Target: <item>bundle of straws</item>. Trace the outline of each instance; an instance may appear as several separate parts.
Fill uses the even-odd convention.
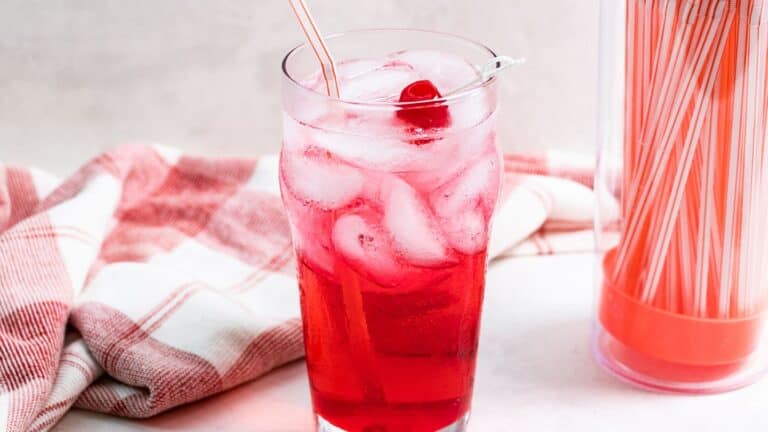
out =
[[[729,319],[753,315],[762,310],[768,289],[768,150],[766,132],[768,101],[766,61],[768,57],[768,8],[763,0],[627,0],[626,74],[624,160],[622,183],[622,237],[606,275],[613,285],[638,302],[662,310],[699,318]]]

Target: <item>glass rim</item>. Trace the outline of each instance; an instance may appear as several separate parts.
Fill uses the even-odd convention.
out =
[[[283,76],[289,83],[301,91],[316,97],[320,97],[329,101],[354,106],[374,108],[409,107],[422,107],[426,101],[412,101],[408,102],[390,101],[361,101],[349,100],[338,97],[332,97],[324,93],[315,91],[304,86],[291,75],[288,70],[288,61],[303,50],[308,49],[308,44],[306,41],[289,50],[282,60],[281,65]],[[367,28],[355,29],[323,36],[324,40],[329,40],[366,33],[392,32],[411,33],[417,33],[428,35],[448,37],[472,45],[488,54],[490,59],[497,57],[497,53],[487,46],[471,39],[451,33],[438,31],[412,28],[384,27],[380,28]],[[429,105],[447,103],[463,99],[472,95],[496,82],[497,76],[492,76],[484,80],[467,87],[453,94],[430,100]]]

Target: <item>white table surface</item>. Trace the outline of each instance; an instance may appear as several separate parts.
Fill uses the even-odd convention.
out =
[[[701,432],[764,431],[768,429],[768,379],[742,390],[714,396],[676,396],[655,394],[631,388],[600,370],[593,362],[589,345],[593,296],[592,278],[593,256],[588,254],[508,259],[491,265],[488,276],[478,366],[470,431],[616,431],[627,432],[692,431]],[[233,432],[237,431],[280,432],[307,431],[312,427],[311,408],[304,362],[295,362],[253,382],[207,400],[176,409],[151,419],[139,421],[120,419],[74,409],[53,429],[57,432],[198,431]]]

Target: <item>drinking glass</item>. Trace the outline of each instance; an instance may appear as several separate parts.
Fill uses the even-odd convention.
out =
[[[478,67],[496,56],[489,48],[453,35],[417,30],[364,30],[327,37],[327,43],[336,60],[341,98],[325,96],[325,84],[312,49],[304,44],[289,52],[283,61],[283,141],[280,165],[281,194],[288,213],[297,260],[307,366],[318,431],[463,431],[469,415],[483,295],[489,226],[500,189],[501,163],[495,136],[497,93],[494,77],[460,90],[478,76]],[[401,102],[403,89],[427,77],[445,96]]]

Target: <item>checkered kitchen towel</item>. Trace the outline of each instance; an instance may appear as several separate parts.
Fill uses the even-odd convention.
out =
[[[184,156],[169,148],[130,146],[99,156],[62,183],[38,170],[0,166],[0,431],[46,431],[72,406],[126,417],[146,417],[241,384],[302,355],[301,331],[289,231],[278,194],[276,158],[216,160]],[[576,167],[558,162],[562,158],[508,156],[507,191],[496,221],[491,253],[500,256],[590,249],[591,167],[588,162]]]

